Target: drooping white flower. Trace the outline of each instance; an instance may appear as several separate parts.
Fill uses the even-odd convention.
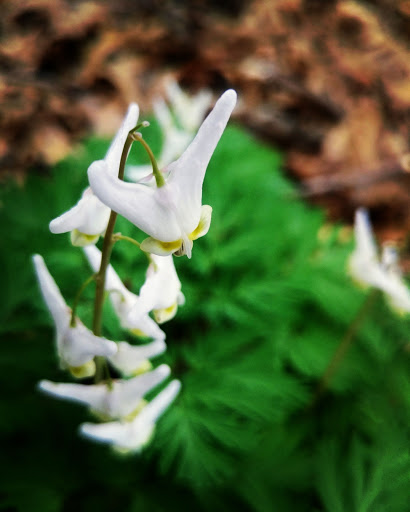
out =
[[[114,380],[110,386],[105,383],[91,385],[87,385],[72,383],[55,383],[47,380],[43,380],[38,384],[39,389],[55,397],[77,402],[87,405],[96,414],[106,421],[114,419],[118,419],[128,421],[132,419],[134,414],[138,412],[146,404],[142,397],[169,376],[170,372],[170,367],[166,365],[162,365],[154,370],[128,380]]]
[[[178,380],[174,380],[169,383],[167,387],[142,409],[140,413],[130,422],[122,422],[118,421],[100,424],[86,423],[82,424],[79,431],[85,436],[99,442],[109,444],[118,450],[127,452],[131,451],[136,452],[141,450],[150,440],[154,432],[156,422],[176,397],[180,389],[181,385]]]
[[[94,194],[91,188],[87,187],[83,193],[79,202],[69,210],[60,216],[50,222],[50,231],[57,234],[71,231],[71,240],[74,246],[84,246],[96,243],[101,235],[105,232],[108,222],[110,214],[110,208],[101,202]],[[106,171],[114,176],[118,174],[121,155],[128,133],[137,123],[139,112],[138,104],[131,104],[123,121],[104,159],[104,167]]]
[[[186,299],[181,291],[181,284],[176,272],[172,255],[166,256],[158,256],[153,254],[150,256],[151,262],[147,270],[145,282],[140,290],[140,298],[141,308],[146,311],[150,312],[152,311],[156,320],[159,324],[163,323],[173,318],[177,311],[178,305],[183,305]]]
[[[149,337],[158,340],[165,340],[165,334],[143,308],[139,297],[127,289],[111,265],[109,265],[106,274],[105,288],[110,294],[110,299],[115,312],[119,319],[121,326],[137,335]],[[97,247],[93,246],[84,247],[84,251],[91,266],[95,272],[99,270],[101,259],[101,253]]]
[[[169,105],[161,98],[156,99],[153,104],[153,108],[155,116],[159,123],[163,138],[162,148],[158,161],[159,168],[165,172],[168,165],[179,157],[187,147],[194,137],[196,132],[203,120],[205,115],[211,104],[212,96],[211,92],[206,90],[201,90],[197,95],[191,96],[182,91],[178,84],[175,80],[171,80],[165,86],[167,98]],[[151,165],[139,165],[137,166],[128,166],[126,172],[129,179],[135,182],[146,182],[155,184],[152,172]]]
[[[94,162],[88,170],[89,181],[95,195],[112,209],[125,217],[150,236],[140,245],[144,251],[160,255],[176,254],[191,257],[193,241],[207,233],[210,225],[212,208],[206,205],[202,206],[202,187],[207,165],[225,128],[236,102],[236,92],[228,89],[220,98],[212,111],[204,121],[195,138],[180,158],[168,166],[169,173],[163,186],[152,188],[143,184],[125,183],[110,174],[104,161]]]
[[[151,369],[152,366],[149,360],[163,353],[166,349],[166,345],[164,339],[158,339],[143,345],[131,345],[126,342],[121,342],[117,343],[118,351],[108,359],[112,366],[126,377],[137,375]]]
[[[54,280],[48,270],[41,255],[34,255],[33,260],[38,280],[44,300],[53,318],[56,330],[56,340],[57,352],[60,360],[60,364],[63,369],[69,369],[74,376],[79,378],[93,375],[95,372],[95,365],[93,359],[96,355],[108,357],[114,355],[117,351],[117,344],[104,338],[96,336],[76,317],[74,327],[70,326],[71,318],[71,310],[66,304]]]
[[[352,277],[360,284],[364,286],[371,286],[379,289],[385,293],[389,301],[395,309],[404,312],[410,312],[410,292],[403,280],[397,261],[397,252],[391,247],[385,247],[380,259],[378,251],[373,235],[367,211],[361,208],[356,211],[354,229],[355,233],[356,247],[349,260],[349,271]]]

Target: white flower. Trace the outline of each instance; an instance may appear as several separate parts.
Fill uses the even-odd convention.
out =
[[[181,284],[176,272],[172,255],[166,256],[157,256],[153,254],[150,256],[151,262],[147,270],[145,282],[140,290],[140,295],[141,308],[145,311],[149,312],[153,311],[155,319],[159,324],[163,323],[173,318],[177,311],[178,305],[183,305],[186,299],[181,291]]]
[[[139,336],[146,336],[158,340],[158,339],[165,340],[165,334],[143,308],[139,297],[127,289],[111,265],[109,265],[106,274],[105,288],[110,294],[110,299],[116,314],[118,316],[121,326],[126,329]],[[94,246],[84,247],[84,251],[91,266],[95,272],[99,270],[101,259],[101,252]]]
[[[202,90],[194,96],[190,96],[183,91],[175,80],[171,80],[166,85],[166,93],[177,120],[181,127],[184,131],[193,133],[197,130],[210,106],[212,98],[212,93],[208,90]]]
[[[236,91],[230,90],[224,93],[202,125],[193,141],[179,159],[168,166],[169,173],[163,186],[155,188],[142,184],[126,183],[116,178],[110,174],[104,161],[94,162],[88,170],[89,181],[94,193],[106,205],[129,220],[150,236],[140,245],[144,251],[160,255],[176,254],[191,257],[193,241],[207,233],[210,225],[212,208],[206,205],[202,207],[202,187],[207,165],[225,128],[236,101]]]
[[[165,168],[182,154],[194,137],[211,103],[212,95],[210,91],[203,90],[194,96],[190,96],[183,92],[175,80],[171,80],[166,85],[166,92],[170,107],[168,107],[166,102],[160,98],[155,100],[153,104],[153,108],[155,116],[159,123],[163,137],[162,149],[158,161],[159,168],[166,172]],[[154,183],[151,165],[141,165],[137,166],[128,166],[126,172],[129,179],[136,182],[147,181],[150,179],[153,185]]]
[[[170,367],[166,365],[162,365],[152,371],[128,380],[115,380],[111,383],[111,387],[105,383],[93,385],[87,385],[72,383],[56,383],[46,380],[41,381],[38,385],[39,389],[55,397],[82,403],[90,407],[90,410],[105,420],[119,419],[127,421],[133,419],[133,415],[139,412],[146,402],[142,400],[144,395],[154,388],[170,375]]]
[[[385,247],[380,261],[377,247],[375,243],[367,211],[362,208],[356,211],[354,229],[355,233],[356,247],[349,260],[349,271],[353,278],[360,284],[377,288],[384,292],[392,306],[402,312],[410,312],[410,293],[403,280],[397,262],[397,252],[391,247]]]
[[[60,216],[50,222],[50,231],[57,234],[71,231],[71,240],[74,246],[83,246],[96,243],[99,237],[105,232],[108,222],[110,214],[110,208],[101,202],[94,194],[91,188],[89,187],[84,191],[80,200],[75,206]],[[131,104],[123,121],[104,159],[98,162],[104,162],[106,171],[114,176],[118,174],[121,155],[128,133],[137,123],[139,112],[139,107],[135,104]]]
[[[91,376],[95,373],[95,365],[93,359],[96,355],[108,357],[114,355],[117,351],[117,344],[104,338],[96,336],[77,318],[75,320],[75,326],[71,328],[71,310],[66,304],[54,280],[48,270],[41,255],[34,255],[33,259],[38,280],[44,300],[53,318],[56,329],[56,338],[57,352],[60,360],[60,364],[63,369],[68,368],[74,376],[79,377]]]
[[[112,366],[118,371],[127,377],[136,375],[144,372],[150,369],[151,367],[150,359],[163,353],[166,349],[166,345],[164,339],[158,339],[146,344],[135,346],[125,342],[121,342],[117,343],[118,347],[118,351],[108,359]]]
[[[181,385],[178,380],[172,380],[170,384],[142,409],[140,413],[130,422],[122,422],[118,421],[100,424],[87,423],[81,424],[80,431],[82,434],[99,442],[111,444],[115,448],[121,451],[140,451],[151,439],[155,428],[155,424],[158,419],[169,406],[178,394]]]

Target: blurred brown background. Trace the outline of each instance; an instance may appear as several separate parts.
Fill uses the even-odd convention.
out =
[[[399,241],[403,246],[410,227],[410,160],[409,137],[410,100],[410,0],[326,0],[229,0],[225,1],[129,0],[104,1],[64,0],[8,0],[1,2],[0,61],[0,123],[2,135],[0,142],[0,180],[10,175],[21,181],[27,172],[43,172],[74,149],[84,136],[91,134],[110,136],[114,133],[130,101],[137,101],[145,113],[149,112],[153,96],[161,94],[164,78],[173,74],[187,90],[195,91],[206,86],[217,94],[229,86],[238,90],[240,101],[233,118],[258,137],[286,151],[285,169],[297,183],[302,195],[326,208],[330,218],[350,220],[356,206],[367,206],[382,238]]]

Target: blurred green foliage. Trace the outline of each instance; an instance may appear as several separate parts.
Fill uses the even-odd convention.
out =
[[[57,165],[51,176],[30,176],[23,188],[9,183],[1,192],[1,349],[0,363],[2,455],[0,486],[0,511],[11,512],[125,511],[220,510],[271,512],[405,512],[409,510],[410,467],[409,440],[410,401],[408,320],[396,317],[380,298],[374,306],[325,394],[315,401],[317,385],[348,326],[367,295],[354,287],[346,274],[346,261],[353,243],[341,226],[324,226],[324,215],[295,199],[293,188],[280,172],[281,156],[236,128],[227,128],[206,172],[203,203],[213,205],[213,219],[209,235],[195,242],[192,260],[176,259],[176,265],[187,301],[173,321],[163,326],[167,334],[168,351],[156,361],[170,364],[173,376],[182,380],[183,388],[179,397],[159,422],[153,443],[140,456],[120,457],[104,446],[81,439],[76,432],[79,424],[91,418],[82,406],[56,401],[35,391],[39,379],[64,381],[70,378],[57,368],[51,319],[42,303],[30,259],[33,252],[42,254],[69,305],[90,271],[81,250],[70,246],[67,235],[52,235],[48,230],[49,221],[73,205],[86,185],[86,169],[92,161],[103,157],[108,143],[91,138],[76,154]],[[112,263],[126,284],[136,293],[144,280],[146,258],[132,245],[122,241],[115,246]],[[113,339],[126,339],[107,302],[104,334]],[[77,312],[89,326],[93,290],[89,287]],[[142,241],[142,233],[121,218],[116,230]],[[158,127],[154,125],[143,134],[158,152]],[[132,150],[132,159],[143,158],[142,151]]]

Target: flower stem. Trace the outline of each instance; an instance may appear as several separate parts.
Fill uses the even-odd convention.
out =
[[[367,296],[349,326],[345,334],[340,342],[321,379],[318,386],[314,400],[314,404],[328,387],[331,380],[334,376],[353,342],[358,331],[369,311],[373,305],[378,293],[378,289],[373,289]]]
[[[157,187],[159,188],[166,184],[163,176],[158,167],[158,165],[151,149],[149,146],[141,136],[141,135],[137,133],[133,133],[132,137],[136,141],[141,143],[148,154],[152,165],[153,172],[156,182]]]
[[[81,286],[78,291],[73,302],[72,312],[71,317],[70,323],[70,327],[75,327],[76,323],[76,311],[82,294],[89,284],[96,279],[96,274],[92,274]]]
[[[130,237],[121,234],[121,233],[117,233],[113,235],[113,238],[114,242],[118,241],[123,240],[127,241],[137,246],[138,247],[140,247],[140,243],[134,239]]]
[[[94,305],[93,328],[93,333],[97,336],[101,336],[102,330],[102,318],[106,273],[108,267],[114,242],[113,237],[114,228],[118,214],[112,210],[109,219],[108,224],[104,238],[101,256],[101,261],[99,270],[95,277],[96,281],[96,291]],[[118,175],[118,178],[122,180],[124,176],[125,164],[132,144],[134,139],[132,135],[133,129],[128,134],[121,156]],[[105,367],[107,363],[104,358],[96,357],[95,362],[96,366],[95,381],[97,383],[103,379],[104,373],[109,373]]]

